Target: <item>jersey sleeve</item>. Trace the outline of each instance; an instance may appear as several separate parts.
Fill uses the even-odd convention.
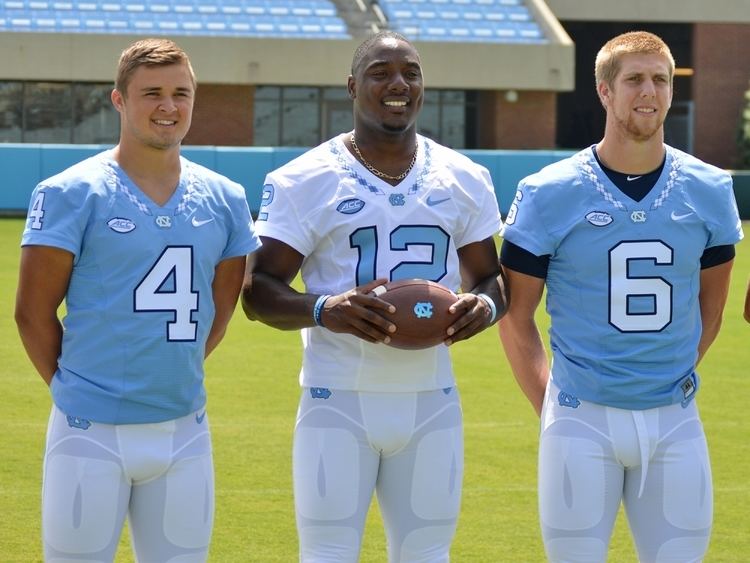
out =
[[[538,184],[526,178],[520,182],[514,199],[506,217],[503,238],[536,256],[551,255],[555,253],[556,243],[545,226],[545,220],[540,212],[539,206],[541,202],[537,201],[541,196]]]
[[[276,239],[288,245],[304,256],[311,255],[317,243],[314,238],[314,230],[305,227],[298,205],[305,205],[305,201],[296,201],[295,196],[304,188],[289,185],[279,178],[269,174],[264,182],[261,206],[256,225],[256,231],[258,235]]]
[[[478,217],[476,223],[476,233],[475,237],[478,242],[496,234],[502,234],[503,230],[503,226],[502,219],[497,200],[493,183],[489,172],[486,168],[482,167],[481,172],[483,180],[482,187],[483,198],[482,198]]]
[[[481,241],[502,232],[503,227],[501,215],[499,210],[494,188],[489,172],[483,167],[477,165],[478,173],[466,181],[471,183],[472,189],[469,194],[470,208],[464,211],[468,219],[462,231],[454,234],[456,241],[456,247],[460,248],[469,244]]]
[[[695,213],[699,215],[708,233],[706,248],[738,243],[744,235],[734,194],[731,175],[723,170],[699,160],[689,155],[682,155],[683,160],[682,171],[682,187],[687,201]]]
[[[237,195],[229,199],[230,215],[232,222],[232,226],[224,252],[222,257],[223,259],[245,255],[252,252],[261,246],[260,240],[256,232],[247,201],[242,188],[238,185],[238,191]]]
[[[80,253],[82,237],[88,223],[88,214],[86,210],[86,200],[83,189],[63,189],[59,186],[42,183],[36,187],[31,196],[25,229],[22,236],[21,246],[34,245],[57,247],[70,252],[78,259]]]
[[[744,236],[742,226],[732,186],[732,180],[730,175],[722,172],[722,178],[717,186],[715,199],[705,204],[710,211],[707,216],[707,223],[710,234],[707,248],[738,243]]]
[[[510,269],[524,274],[543,279],[547,277],[550,259],[550,255],[537,256],[505,239],[501,248],[500,258],[503,265]]]

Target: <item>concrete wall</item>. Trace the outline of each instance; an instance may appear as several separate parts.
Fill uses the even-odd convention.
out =
[[[632,21],[655,22],[683,22],[750,23],[750,10],[747,0],[599,0],[592,1],[572,0],[545,0],[548,5],[557,18],[564,20],[595,21]]]
[[[189,54],[200,84],[340,86],[346,84],[353,53],[360,40],[304,40],[273,38],[203,37],[175,36],[174,40]],[[414,42],[420,54],[427,84],[432,88],[482,89],[509,89],[565,91],[573,88],[574,47],[568,39],[567,43],[527,44]],[[17,33],[4,32],[0,34],[0,76],[5,80],[98,81],[113,81],[120,52],[139,37],[107,34]]]

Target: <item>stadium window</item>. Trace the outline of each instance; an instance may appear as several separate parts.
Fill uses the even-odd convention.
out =
[[[254,117],[254,146],[294,146],[311,147],[338,133],[352,129],[351,104],[346,89],[342,87],[299,87],[257,86],[255,92],[253,113]]]
[[[255,92],[253,113],[254,117],[253,145],[258,146],[294,146],[311,147],[353,127],[351,101],[344,87],[301,87],[257,86]],[[473,91],[445,90],[428,90],[425,95],[424,106],[418,121],[420,133],[451,147],[459,149],[476,147],[477,93]]]
[[[323,127],[322,138],[327,139],[341,133],[351,131],[353,126],[352,103],[346,88],[338,88],[331,87],[323,89],[322,118],[321,122]]]
[[[445,145],[455,148],[466,148],[467,143],[466,134],[466,111],[467,97],[465,91],[441,91],[440,142]]]
[[[119,115],[112,105],[111,98],[112,84],[82,84],[73,84],[73,99],[72,142],[84,144],[116,144],[119,136]]]
[[[476,116],[477,94],[473,91],[445,90],[426,90],[423,108],[418,123],[420,133],[445,145],[455,149],[476,148]]]
[[[320,143],[320,88],[310,87],[287,87],[282,89],[281,106],[281,146],[289,146],[310,147]]]
[[[440,137],[440,92],[435,90],[425,92],[423,103],[423,107],[419,116],[418,123],[418,129],[420,134],[437,141]]]
[[[72,107],[71,84],[61,83],[36,82],[38,83],[26,83],[24,91],[23,114],[24,131],[23,142],[44,143],[70,143],[72,139]]]
[[[0,81],[0,142],[100,144],[115,144],[119,134],[119,117],[110,100],[111,84]]]
[[[0,142],[10,143],[17,142],[22,142],[23,132],[23,117],[22,113],[23,101],[23,83],[19,82],[0,82]]]
[[[259,86],[255,88],[253,115],[253,131],[254,145],[259,146],[279,146],[281,137],[281,121],[280,114],[281,106],[280,102],[281,98],[281,88],[274,86]]]

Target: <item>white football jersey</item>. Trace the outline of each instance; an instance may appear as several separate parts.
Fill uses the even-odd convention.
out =
[[[399,185],[392,186],[372,174],[354,158],[343,143],[345,133],[311,150],[267,176],[257,226],[258,234],[284,242],[305,256],[301,272],[307,292],[317,294],[337,294],[378,278],[393,280],[419,278],[436,281],[457,292],[461,282],[457,248],[492,237],[503,226],[489,172],[464,156],[419,135],[416,165]],[[354,336],[330,332],[324,328],[315,327],[302,330],[304,357],[300,379],[303,386],[365,391],[419,391],[450,387],[454,384],[448,349],[442,345],[419,351],[406,351],[364,341]]]

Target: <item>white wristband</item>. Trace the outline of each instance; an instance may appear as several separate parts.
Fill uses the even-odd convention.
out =
[[[479,293],[475,295],[481,299],[489,306],[491,311],[490,324],[494,323],[497,315],[497,311],[496,306],[493,300],[487,295],[483,293]]]

